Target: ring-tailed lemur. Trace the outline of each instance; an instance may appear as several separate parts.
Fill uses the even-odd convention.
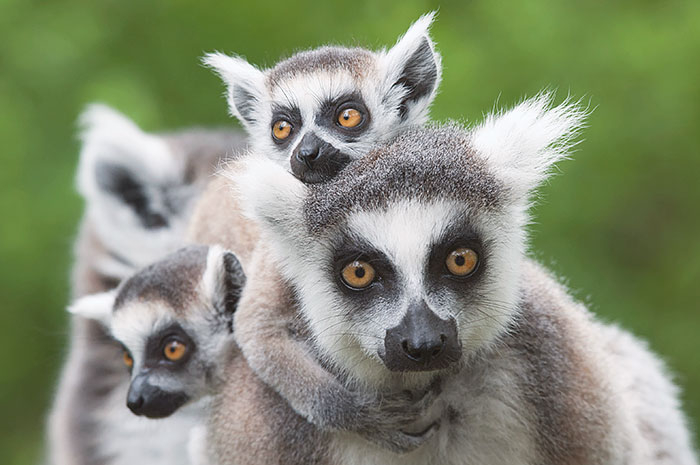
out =
[[[292,170],[298,178],[310,183],[330,179],[349,162],[362,156],[377,142],[387,140],[408,126],[424,124],[427,120],[429,107],[435,97],[441,76],[441,60],[428,33],[434,12],[421,17],[391,49],[374,52],[362,48],[324,47],[299,53],[267,70],[259,70],[241,57],[213,53],[206,56],[204,62],[218,73],[228,86],[227,97],[231,113],[241,121],[250,136],[251,147]]]
[[[124,281],[114,290],[81,298],[69,308],[71,313],[101,322],[124,348],[123,361],[131,376],[127,387],[113,391],[110,403],[121,404],[122,413],[126,413],[125,405],[136,415],[152,418],[167,418],[182,407],[184,411],[163,422],[128,422],[112,426],[109,432],[114,450],[125,448],[120,453],[122,461],[130,460],[134,463],[143,463],[145,457],[150,457],[148,464],[183,463],[189,435],[200,426],[206,412],[206,399],[222,385],[227,358],[236,356],[237,352],[233,338],[233,315],[246,277],[235,255],[218,247],[188,246],[139,271]],[[134,424],[140,425],[142,434],[129,440],[128,447],[118,441],[134,434]]]
[[[239,131],[193,129],[161,134],[147,134],[121,114],[105,106],[93,105],[81,117],[83,142],[78,171],[78,188],[87,203],[75,248],[76,260],[73,271],[73,298],[110,290],[132,273],[180,247],[184,241],[183,226],[187,223],[195,199],[223,160],[245,145],[244,135]],[[117,464],[120,451],[111,447],[114,443],[109,431],[116,425],[129,425],[133,434],[123,440],[140,439],[143,435],[142,420],[134,417],[122,404],[111,405],[112,394],[128,387],[129,378],[123,367],[121,349],[97,322],[73,316],[69,355],[64,366],[48,425],[48,461],[53,465]]]
[[[344,169],[329,183],[305,185],[268,159],[249,159],[233,176],[248,212],[259,222],[263,239],[270,247],[264,261],[279,269],[292,287],[301,319],[308,323],[308,338],[319,360],[348,385],[374,392],[414,389],[439,381],[441,393],[427,413],[414,425],[414,430],[438,429],[419,449],[402,456],[374,446],[358,435],[301,428],[304,422],[241,366],[214,402],[208,433],[212,456],[218,464],[253,463],[258,451],[277,452],[278,463],[401,464],[696,464],[685,420],[679,408],[677,392],[661,362],[637,339],[615,326],[602,324],[582,305],[574,301],[556,280],[526,256],[526,231],[530,196],[555,162],[566,156],[585,113],[575,105],[565,104],[552,108],[545,94],[494,116],[469,131],[450,126],[410,130]],[[267,441],[249,443],[239,440],[254,425]]]

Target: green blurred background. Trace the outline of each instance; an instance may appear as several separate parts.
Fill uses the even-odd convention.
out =
[[[588,100],[596,109],[574,160],[560,164],[561,173],[543,189],[533,228],[534,255],[566,279],[572,290],[605,320],[616,321],[651,341],[651,346],[667,360],[684,389],[685,407],[695,425],[700,421],[700,119],[700,4],[697,0],[641,1],[404,1],[393,4],[378,2],[191,2],[171,0],[161,2],[0,0],[0,348],[0,463],[22,465],[36,463],[41,454],[44,419],[66,348],[68,281],[72,243],[82,207],[72,185],[78,150],[75,119],[86,103],[98,100],[115,106],[150,131],[194,125],[234,125],[227,115],[220,81],[197,62],[205,51],[238,52],[259,65],[269,65],[297,50],[330,42],[378,47],[389,45],[422,13],[440,8],[433,33],[444,59],[444,80],[433,110],[434,119],[458,118],[474,122],[495,105],[509,105],[547,86]]]

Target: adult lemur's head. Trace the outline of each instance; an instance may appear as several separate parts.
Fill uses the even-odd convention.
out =
[[[378,382],[394,379],[397,372],[405,379],[423,380],[488,346],[507,328],[517,311],[520,267],[525,255],[527,212],[531,192],[546,175],[553,163],[565,156],[584,114],[577,106],[565,104],[551,109],[549,95],[543,95],[504,113],[489,116],[484,123],[468,131],[452,126],[409,130],[350,165],[328,183],[306,185],[262,157],[254,158],[232,173],[251,215],[259,220],[275,260],[297,293],[319,349],[330,361],[357,379]]]
[[[232,57],[217,53],[208,55],[203,61],[217,71],[228,86],[227,95],[231,113],[238,118],[247,130],[254,149],[290,169],[302,181],[312,183],[330,179],[349,162],[366,154],[375,142],[387,140],[406,127],[425,123],[441,77],[441,61],[427,32],[434,15],[428,14],[419,19],[391,49],[375,52],[360,48],[326,47],[298,53],[267,70],[260,70],[240,57]]]

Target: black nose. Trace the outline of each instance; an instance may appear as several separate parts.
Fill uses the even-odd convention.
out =
[[[317,145],[306,146],[300,147],[295,156],[301,162],[309,169],[313,169],[314,162],[319,158],[320,147]]]
[[[188,401],[189,397],[183,392],[174,392],[166,391],[149,383],[147,374],[139,374],[132,380],[127,397],[127,406],[134,414],[151,418],[163,418],[168,417]]]
[[[298,178],[306,183],[315,183],[327,181],[337,174],[341,169],[349,163],[350,159],[348,155],[344,154],[327,142],[317,136],[312,132],[308,132],[302,138],[298,145],[294,149],[290,161],[292,173]]]
[[[431,358],[437,358],[441,354],[445,347],[447,336],[444,334],[440,334],[439,339],[427,340],[415,340],[404,339],[401,343],[402,348],[408,358],[418,363],[424,363],[429,362]]]
[[[461,348],[458,340],[456,322],[453,318],[444,320],[437,316],[423,300],[411,304],[401,322],[396,326],[386,331],[384,360],[386,367],[393,371],[428,371],[442,369],[447,367],[461,358]]]

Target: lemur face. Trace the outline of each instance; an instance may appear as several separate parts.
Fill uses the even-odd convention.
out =
[[[528,197],[554,161],[562,158],[584,115],[574,104],[550,108],[550,96],[543,94],[469,131],[454,127],[410,130],[372,152],[360,162],[352,163],[330,183],[306,186],[280,172],[271,175],[261,161],[250,161],[238,179],[252,214],[260,220],[286,277],[294,285],[318,345],[333,362],[362,378],[384,376],[388,373],[433,372],[447,368],[486,347],[506,329],[517,313],[519,271],[525,252]],[[253,185],[265,169],[268,173],[266,183]]]
[[[235,256],[217,247],[192,246],[183,249],[140,271],[120,285],[115,296],[112,292],[101,298],[89,297],[77,302],[71,309],[74,313],[99,319],[108,324],[112,335],[124,347],[124,364],[132,376],[126,403],[133,413],[151,418],[161,418],[169,416],[189,401],[194,401],[212,392],[220,378],[223,362],[233,343],[232,330],[232,318],[245,277]]]
[[[225,335],[195,322],[179,320],[168,314],[167,309],[159,309],[157,303],[148,307],[135,304],[124,308],[113,318],[112,329],[114,337],[122,343],[124,351],[124,362],[131,375],[131,382],[127,399],[127,406],[133,413],[151,418],[163,418],[169,416],[190,400],[201,398],[207,391],[207,378],[214,369],[214,360],[207,360],[198,343],[202,341],[212,342],[212,338],[220,339],[219,344],[223,345]],[[138,318],[143,331],[135,331],[133,321]],[[146,321],[146,314],[151,321]]]
[[[326,47],[299,53],[267,70],[260,71],[241,58],[215,54],[208,55],[204,61],[216,70],[228,85],[228,100],[232,114],[239,118],[249,133],[254,151],[265,155],[291,171],[297,178],[307,183],[317,183],[330,179],[351,161],[365,155],[375,143],[390,139],[402,129],[425,123],[429,107],[435,95],[440,79],[440,59],[428,34],[428,28],[434,17],[431,13],[418,20],[392,49],[386,51],[374,52],[359,48]]]

